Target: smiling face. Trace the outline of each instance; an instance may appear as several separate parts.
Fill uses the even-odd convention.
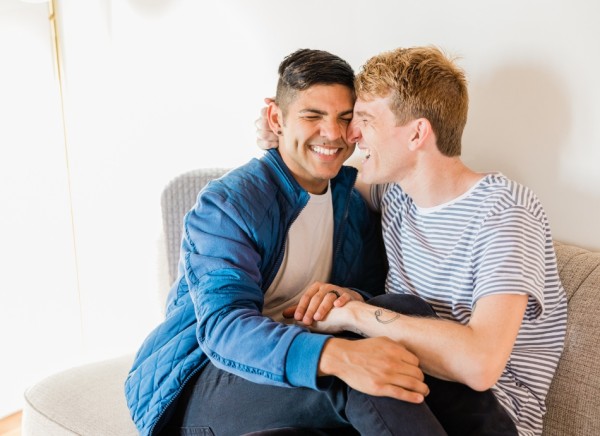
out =
[[[343,85],[334,84],[332,85],[314,85],[303,91],[298,91],[293,101],[287,105],[285,119],[280,108],[273,103],[269,108],[269,123],[274,131],[280,131],[279,151],[284,161],[300,185],[309,192],[317,194],[323,193],[327,188],[329,180],[337,175],[342,165],[353,152],[355,145],[347,142],[347,128],[352,118],[354,98],[352,90]]]
[[[414,136],[413,123],[409,122],[403,126],[398,126],[396,118],[390,107],[388,98],[377,97],[370,100],[357,99],[354,110],[354,118],[348,130],[348,136],[349,140],[356,143],[365,154],[361,169],[361,179],[364,183],[373,184],[379,184],[393,182],[400,182],[414,158],[413,154],[409,152],[409,145]]]

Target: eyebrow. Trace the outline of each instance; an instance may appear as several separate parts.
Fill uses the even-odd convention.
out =
[[[356,114],[356,116],[362,117],[373,118],[373,116],[367,112],[363,111],[357,111]]]
[[[308,113],[314,113],[320,115],[325,115],[329,114],[325,111],[324,111],[317,109],[310,108],[306,108],[298,112],[301,114]],[[340,113],[339,116],[353,115],[353,109],[349,109]]]

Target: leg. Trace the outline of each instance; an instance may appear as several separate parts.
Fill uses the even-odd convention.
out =
[[[427,405],[449,435],[466,436],[490,435],[499,436],[514,436],[518,434],[516,427],[510,416],[498,401],[491,390],[481,392],[475,391],[460,383],[445,381],[426,375],[426,382],[430,389],[430,393],[426,400]],[[380,295],[368,301],[371,304],[405,314],[423,316],[438,317],[430,305],[420,298],[412,295],[396,294]]]
[[[446,432],[426,403],[414,404],[386,397],[371,396],[348,387],[349,391],[346,412],[350,423],[359,431],[362,436],[445,436]]]
[[[424,300],[418,296],[407,294],[385,294],[374,297],[367,301],[369,304],[391,310],[402,314],[426,317],[437,317],[437,315],[431,306]]]
[[[427,376],[425,380],[431,392],[425,401],[450,435],[463,436],[477,436],[481,435],[492,436],[518,436],[516,425],[490,389],[483,392],[475,391],[463,384],[446,381]]]
[[[350,427],[339,428],[335,429],[316,429],[300,428],[284,427],[286,428],[281,428],[259,431],[245,434],[241,436],[360,436],[360,434]]]
[[[181,395],[173,417],[167,426],[167,434],[185,434],[184,428],[189,432],[194,430],[197,434],[240,435],[266,429],[273,429],[290,427],[319,428],[333,428],[350,427],[344,416],[344,406],[346,402],[346,387],[335,378],[331,388],[326,391],[318,391],[302,388],[285,388],[253,383],[208,364],[195,379],[189,381]]]

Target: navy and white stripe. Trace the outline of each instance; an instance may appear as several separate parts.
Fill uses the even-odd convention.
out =
[[[542,433],[542,418],[545,411],[544,402],[563,347],[566,327],[566,297],[559,279],[549,223],[539,200],[529,189],[497,173],[486,175],[469,191],[455,200],[434,208],[424,209],[416,206],[397,184],[372,186],[372,202],[382,213],[383,232],[390,269],[386,284],[386,292],[416,294],[427,300],[441,317],[467,324],[477,299],[488,295],[508,293],[529,294],[529,301],[519,334],[505,370],[493,390],[499,400],[513,417],[521,435],[538,435]]]

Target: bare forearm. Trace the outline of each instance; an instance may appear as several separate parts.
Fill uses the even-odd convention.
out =
[[[499,316],[492,322],[487,321],[479,322],[480,318],[473,318],[468,325],[446,320],[409,316],[403,315],[363,303],[351,302],[345,306],[344,327],[368,337],[384,336],[403,344],[419,358],[421,367],[427,373],[439,378],[460,382],[468,385],[477,390],[484,390],[494,384],[504,368],[516,336],[522,315],[520,308],[511,315],[509,332],[501,330],[505,320]]]
[[[352,306],[352,314],[354,327],[348,326],[366,337],[374,337],[385,336],[395,341],[403,344],[410,350],[419,356],[420,364],[425,372],[439,378],[465,383],[462,373],[465,369],[464,361],[473,361],[467,345],[470,341],[463,336],[470,335],[468,327],[464,327],[452,322],[443,320],[432,320],[421,318],[414,318],[365,304],[359,308]],[[446,354],[444,350],[453,350]]]

